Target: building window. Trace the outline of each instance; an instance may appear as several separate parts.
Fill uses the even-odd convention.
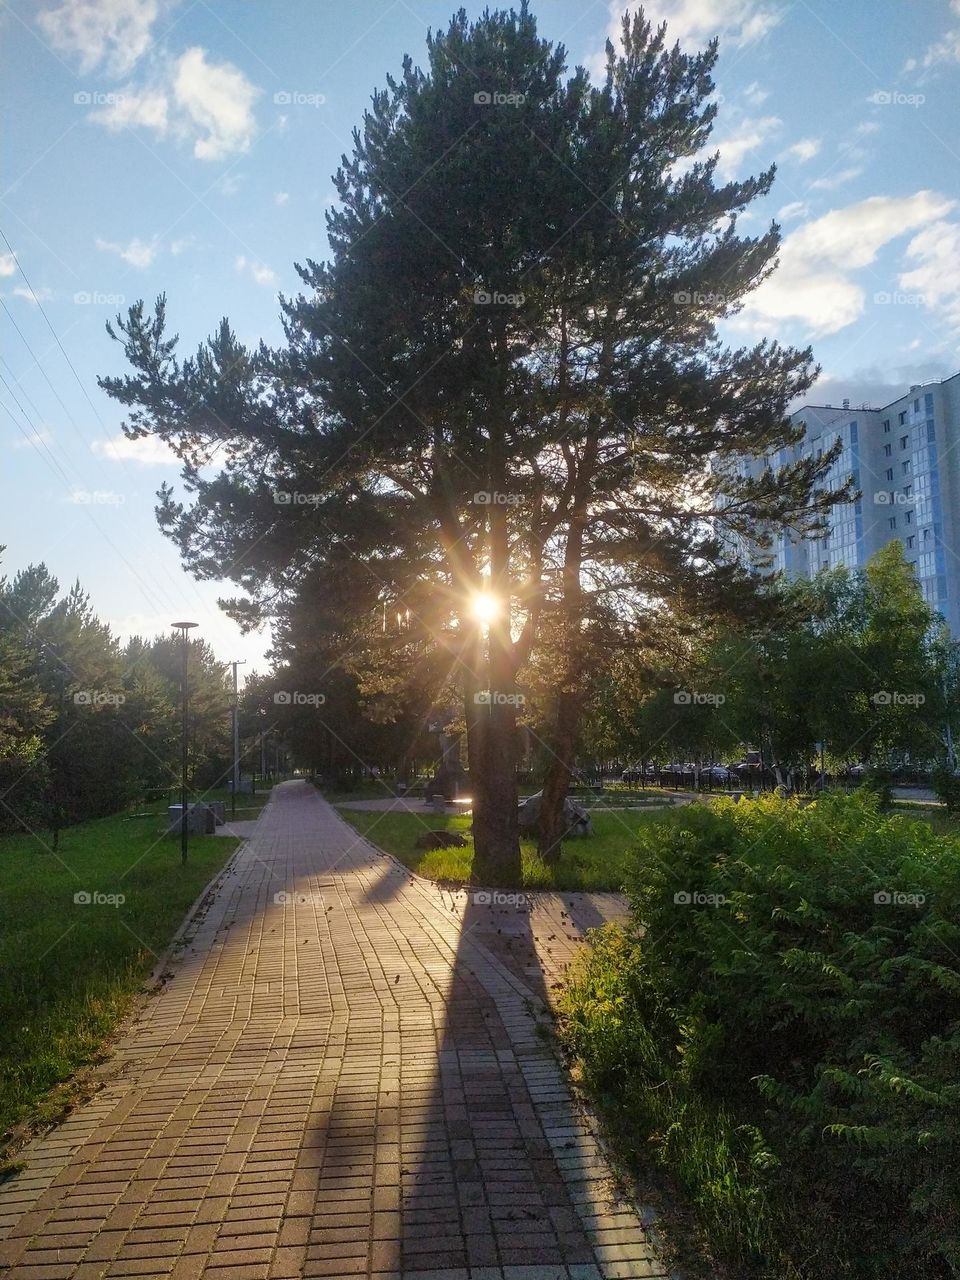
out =
[[[896,528],[896,517],[890,517],[888,521],[888,526],[891,530]]]
[[[915,539],[915,535],[909,535],[907,538],[907,549],[913,549]]]
[[[884,445],[884,457],[890,457],[892,452],[892,445],[888,443]]]
[[[936,438],[934,421],[930,420],[927,423],[927,442],[934,442]]]
[[[904,494],[907,498],[911,496],[913,491],[913,486],[909,484],[904,486]]]
[[[909,474],[911,466],[911,459],[907,459],[902,462],[902,474]]]
[[[900,439],[900,448],[904,449],[908,446],[909,438],[908,436],[901,436]]]
[[[890,433],[890,419],[883,421],[883,433]]]
[[[905,512],[905,524],[913,524],[913,510]]]
[[[920,408],[920,402],[919,398],[916,398],[913,403],[913,410],[915,414],[919,414]]]
[[[898,416],[898,420],[900,425],[904,424],[906,420],[906,411],[901,411]]]
[[[887,481],[893,481],[894,475],[893,468],[887,468],[885,475]]]
[[[932,414],[933,412],[933,397],[932,393],[926,393],[924,398],[925,404],[925,412]]]

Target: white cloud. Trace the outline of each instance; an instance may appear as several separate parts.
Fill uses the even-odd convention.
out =
[[[876,407],[883,407],[905,394],[909,386],[943,379],[954,371],[954,365],[947,360],[929,357],[921,361],[914,360],[895,366],[888,361],[840,371],[825,371],[818,380],[814,389],[803,398],[806,403],[841,405],[842,399],[848,397],[853,405],[867,404]]]
[[[722,179],[730,179],[739,175],[742,163],[746,156],[767,141],[769,137],[781,127],[782,122],[776,115],[743,120],[735,133],[725,138],[719,139],[713,144],[720,152],[717,173]]]
[[[36,447],[48,442],[53,438],[51,433],[45,429],[30,431],[25,437],[14,438],[11,442],[11,447],[15,449],[24,449],[30,447]]]
[[[784,154],[789,157],[796,159],[802,163],[808,161],[817,155],[821,148],[821,139],[806,138],[801,140],[787,148]]]
[[[898,278],[899,287],[906,293],[922,295],[925,306],[941,315],[952,328],[960,329],[960,223],[940,220],[924,228],[908,243],[906,257],[917,264],[910,270],[902,272]]]
[[[196,158],[206,160],[218,160],[229,154],[247,151],[255,129],[252,107],[258,91],[237,68],[226,62],[217,64],[207,61],[206,51],[198,46],[187,50],[177,62],[173,87],[174,99],[185,110],[195,128],[202,134],[195,138],[193,151]]]
[[[170,251],[173,256],[178,256],[196,244],[196,237],[191,234],[172,241],[170,244]]]
[[[779,210],[776,216],[779,221],[786,221],[793,218],[805,216],[809,211],[809,206],[806,202],[800,201],[794,201],[788,203]]]
[[[752,81],[743,91],[743,95],[752,106],[760,106],[769,96],[769,91],[761,87],[758,82]]]
[[[77,59],[81,72],[89,72],[101,67],[110,74],[120,76],[127,74],[149,48],[152,40],[152,29],[160,10],[159,0],[63,0],[59,7],[41,11],[36,20],[45,36],[57,51]]]
[[[812,337],[834,333],[854,322],[864,311],[865,291],[852,277],[853,272],[871,265],[882,248],[893,239],[912,231],[918,232],[941,219],[954,208],[954,202],[931,191],[921,191],[907,197],[871,197],[808,222],[786,237],[781,250],[779,268],[756,289],[735,321],[742,328],[763,329],[778,321],[797,321]]]
[[[238,273],[248,275],[257,283],[264,286],[272,286],[276,280],[275,272],[263,264],[247,258],[242,255],[236,259],[235,268]]]
[[[158,88],[138,89],[131,84],[113,94],[111,103],[92,112],[90,118],[115,132],[125,129],[139,126],[152,130],[160,136],[167,134],[169,123],[169,102],[165,92]]]
[[[203,48],[195,45],[173,60],[158,61],[149,81],[139,85],[130,82],[112,95],[109,104],[91,112],[90,119],[114,132],[136,127],[147,129],[162,138],[169,136],[190,144],[197,159],[215,161],[247,150],[256,130],[252,104],[260,92],[233,64],[212,62]]]
[[[91,450],[96,456],[105,460],[118,462],[127,461],[147,466],[160,465],[179,467],[180,462],[173,450],[161,440],[153,435],[132,440],[121,433],[103,440],[96,439],[91,442]]]
[[[139,269],[148,268],[154,260],[159,249],[159,245],[156,237],[148,243],[136,237],[125,244],[116,242],[109,242],[98,237],[96,241],[96,247],[102,251],[115,253],[124,261],[130,265]]]
[[[12,291],[12,295],[23,299],[34,305],[50,300],[53,296],[52,290],[44,285],[34,290],[24,286],[15,286]]]
[[[11,252],[0,253],[0,277],[8,277],[16,273],[17,269],[17,260],[15,254]]]
[[[861,175],[864,171],[862,166],[850,166],[832,175],[828,174],[812,181],[808,184],[809,190],[834,190]]]
[[[911,72],[919,69],[926,70],[945,64],[960,62],[960,29],[948,29],[941,38],[929,46],[921,58],[909,58],[903,67],[906,72]],[[960,14],[960,6],[952,2],[951,7],[954,13]]]
[[[276,192],[274,196],[274,203],[278,206],[285,206],[289,201],[290,197],[288,192]]]
[[[761,39],[780,22],[782,15],[775,7],[760,0],[651,0],[645,7],[646,15],[655,25],[664,20],[668,23],[668,36],[671,41],[679,40],[681,45],[694,44],[704,45],[715,35],[724,36],[735,45],[745,45]],[[610,9],[619,13],[622,9],[622,2],[615,2]]]
[[[714,35],[722,37],[724,45],[737,47],[751,44],[763,38],[781,21],[782,12],[766,0],[647,0],[643,7],[645,15],[655,28],[663,21],[667,21],[667,38],[670,45],[677,40],[685,48],[704,47]],[[608,0],[608,21],[605,35],[619,51],[621,44],[622,18],[625,11],[635,13],[639,5],[626,3],[622,0]],[[588,62],[588,69],[596,76],[602,76],[605,69],[605,54],[602,47]]]

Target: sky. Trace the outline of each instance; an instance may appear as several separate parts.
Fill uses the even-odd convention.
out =
[[[409,54],[423,64],[427,29],[444,27],[457,4],[447,0],[16,0],[0,6],[0,87],[6,142],[0,191],[0,466],[2,574],[42,559],[66,588],[78,577],[118,636],[155,634],[186,615],[221,658],[264,670],[269,633],[244,636],[216,604],[233,586],[192,580],[154,521],[155,494],[162,482],[177,483],[177,462],[153,441],[129,442],[122,434],[123,411],[97,388],[97,376],[125,372],[121,349],[106,335],[105,321],[137,300],[167,293],[169,323],[190,353],[227,314],[242,341],[280,341],[277,295],[299,289],[294,263],[328,256],[324,212],[336,198],[333,175],[372,94]],[[720,177],[743,177],[777,163],[774,190],[741,221],[743,231],[761,232],[774,217],[782,226],[781,266],[725,331],[738,344],[767,335],[812,348],[824,371],[810,401],[885,404],[911,384],[949,376],[960,368],[960,144],[955,123],[960,86],[960,0],[797,0],[657,0],[645,10],[687,49],[720,37],[715,135]],[[569,64],[601,69],[605,39],[617,36],[624,0],[533,0],[542,35],[566,46]],[[468,0],[467,13],[478,17],[485,4]]]

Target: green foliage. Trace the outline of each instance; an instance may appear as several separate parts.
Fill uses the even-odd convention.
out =
[[[180,775],[180,709],[181,648],[176,638],[160,636],[150,642],[135,638],[123,647],[96,615],[85,592],[76,584],[62,597],[56,580],[42,564],[19,571],[12,580],[0,579],[0,831],[25,830],[55,838],[60,829],[75,822],[112,813],[149,791],[177,785]],[[188,760],[191,786],[204,790],[225,776],[230,758],[229,694],[224,667],[201,640],[189,647],[190,717]]]
[[[880,808],[888,809],[892,803],[893,797],[893,774],[891,769],[882,764],[875,764],[865,772],[861,785],[863,789],[875,797]]]
[[[906,757],[923,763],[941,756],[946,719],[957,714],[957,649],[924,600],[914,569],[905,559],[900,542],[893,542],[874,555],[862,571],[842,569],[822,572],[811,581],[779,582],[769,594],[767,614],[757,623],[740,624],[705,633],[700,629],[658,675],[665,688],[634,699],[619,717],[619,737],[627,756],[651,749],[661,758],[710,759],[745,745],[762,748],[765,763],[775,771],[779,783],[790,784],[820,765],[818,745],[822,743],[829,770],[863,759],[874,762],[870,785],[889,802],[889,767]],[[675,706],[672,695],[677,687],[707,693],[721,700]]]
[[[960,1276],[960,847],[919,821],[882,815],[875,797],[862,793],[852,797],[827,795],[805,808],[775,797],[682,810],[670,825],[641,829],[632,874],[633,925],[604,934],[571,982],[564,1001],[565,1035],[592,1083],[630,1117],[689,1191],[720,1251],[748,1272],[770,1276],[871,1279],[884,1273],[911,1280]]]
[[[938,798],[944,805],[950,817],[960,813],[960,777],[950,764],[945,762],[938,762],[933,772],[932,781],[934,790]]]

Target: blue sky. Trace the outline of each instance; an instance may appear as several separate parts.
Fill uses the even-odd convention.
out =
[[[0,8],[6,148],[0,227],[10,246],[0,241],[0,456],[6,572],[43,558],[65,586],[78,576],[118,634],[153,633],[188,614],[222,656],[261,665],[268,635],[245,637],[217,608],[218,584],[192,582],[154,523],[154,494],[162,481],[176,479],[176,466],[157,446],[131,445],[120,436],[121,412],[96,388],[96,374],[121,372],[120,351],[105,335],[104,320],[139,297],[167,291],[170,321],[190,350],[227,314],[243,340],[279,340],[276,293],[296,291],[295,261],[326,256],[324,210],[335,197],[331,176],[373,91],[408,53],[422,62],[426,29],[447,25],[453,0],[210,0],[16,0]],[[956,112],[960,82],[960,0],[872,0],[871,4],[777,0],[659,0],[646,8],[688,47],[721,36],[718,91],[722,98],[714,135],[724,176],[743,176],[777,161],[778,179],[748,229],[778,216],[784,232],[781,269],[729,328],[737,341],[765,335],[812,344],[825,372],[812,400],[884,403],[909,384],[954,373],[960,317],[960,214]],[[570,61],[595,67],[625,5],[604,0],[542,0],[534,5],[543,35],[566,44]]]

